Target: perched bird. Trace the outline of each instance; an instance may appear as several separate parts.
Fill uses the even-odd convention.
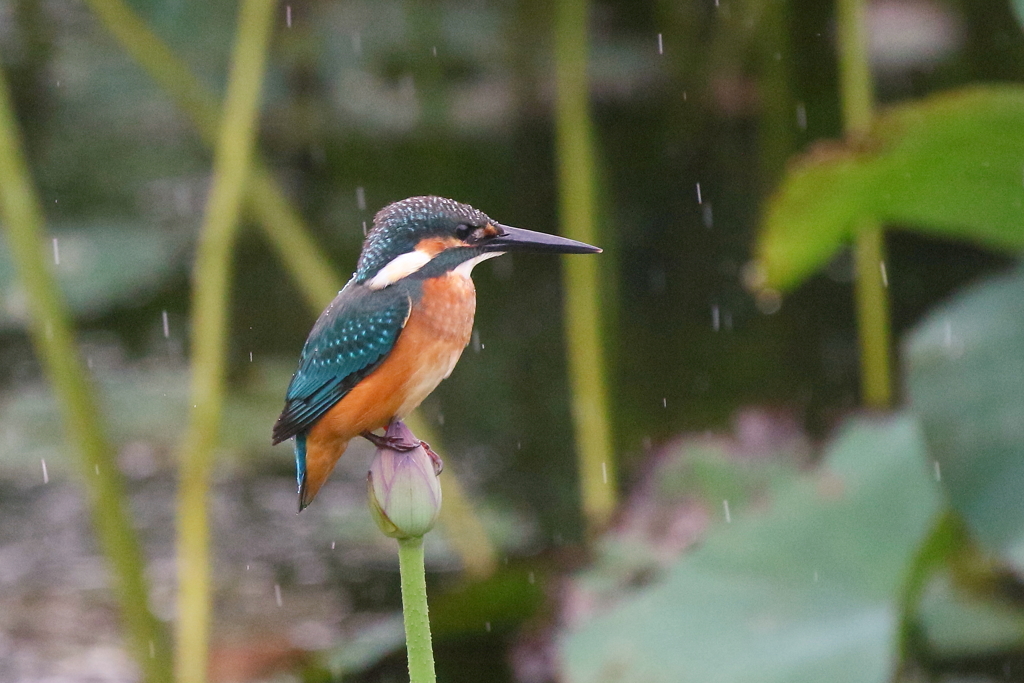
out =
[[[575,240],[501,225],[470,206],[437,196],[422,196],[395,202],[378,212],[368,233],[354,275],[317,320],[302,350],[299,366],[288,387],[285,406],[273,429],[274,445],[294,436],[300,511],[312,501],[352,438],[362,435],[380,446],[388,440],[371,432],[408,415],[451,373],[471,337],[475,312],[475,289],[470,274],[475,264],[510,251],[565,253],[596,253],[602,250]],[[403,444],[386,444],[400,449]]]

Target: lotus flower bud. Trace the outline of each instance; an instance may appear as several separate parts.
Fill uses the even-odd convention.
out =
[[[396,446],[378,448],[367,478],[367,489],[370,510],[380,529],[388,536],[399,539],[421,537],[434,527],[441,505],[441,489],[438,476],[437,461],[401,421],[395,420],[389,428],[386,437]]]

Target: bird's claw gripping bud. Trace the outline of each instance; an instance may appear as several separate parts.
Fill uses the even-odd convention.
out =
[[[442,461],[424,442],[417,440],[401,421],[396,420],[389,427],[385,437],[377,437],[380,441],[367,478],[367,488],[370,509],[378,525],[386,535],[399,539],[421,537],[433,527],[440,510],[441,490],[438,478]]]

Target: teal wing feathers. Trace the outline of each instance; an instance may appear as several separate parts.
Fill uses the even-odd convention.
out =
[[[273,428],[273,443],[277,444],[296,435],[304,434],[336,403],[340,400],[360,381],[380,365],[393,347],[410,313],[411,297],[403,288],[390,287],[375,291],[351,281],[321,315],[304,345],[299,366],[287,390],[285,406]]]

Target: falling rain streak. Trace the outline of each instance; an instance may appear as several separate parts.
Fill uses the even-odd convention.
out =
[[[696,183],[696,192],[697,200],[698,204],[703,204],[702,197],[701,187],[700,182]]]
[[[164,338],[169,338],[169,323],[168,314],[167,310],[162,310],[162,318],[163,334]]]
[[[663,54],[663,37],[661,33],[658,33],[657,38],[657,49],[659,55]]]
[[[53,253],[54,261],[55,265],[60,265],[60,255],[58,238],[52,238]]]
[[[43,483],[48,485],[49,479],[47,465],[45,459],[41,459],[41,463],[43,478]]]
[[[879,265],[880,267],[880,272],[884,287],[888,287],[889,285],[887,274],[887,270],[885,262],[881,261]]]
[[[726,498],[723,502],[723,506],[725,518],[726,523],[731,523],[731,514],[730,509],[729,502]]]
[[[363,186],[358,186],[356,189],[356,196],[357,208],[361,211],[366,211],[366,206],[365,191]]]
[[[282,607],[283,605],[281,590],[280,584],[275,584],[274,587],[275,600],[277,607]]]
[[[286,24],[287,28],[292,28],[292,9],[291,5],[286,5]]]

